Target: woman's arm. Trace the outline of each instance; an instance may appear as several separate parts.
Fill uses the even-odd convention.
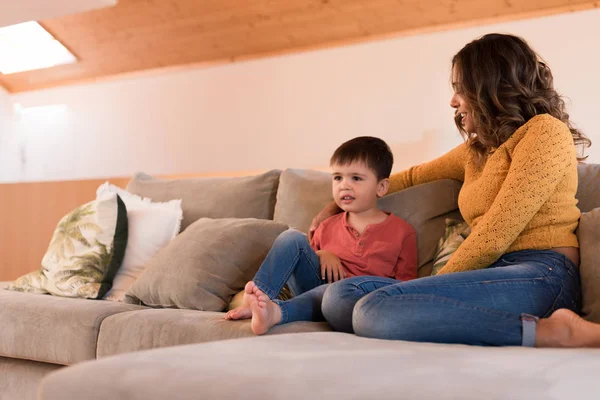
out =
[[[438,158],[428,162],[408,169],[390,176],[390,187],[388,193],[393,193],[412,186],[441,179],[452,179],[464,182],[464,175],[465,165],[469,151],[467,145],[463,143],[447,153]]]
[[[326,219],[343,211],[338,207],[336,203],[333,201],[322,210],[315,216],[311,223],[308,234],[309,241],[312,241],[314,236],[315,232],[322,222]]]

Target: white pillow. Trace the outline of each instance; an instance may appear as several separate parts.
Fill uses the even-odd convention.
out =
[[[166,202],[153,202],[148,198],[143,198],[111,184],[107,181],[97,189],[97,198],[107,192],[117,193],[123,201],[127,209],[128,225],[128,239],[123,262],[114,279],[111,290],[104,296],[104,300],[123,301],[125,294],[131,286],[144,271],[147,263],[158,251],[169,243],[179,233],[183,216],[181,200],[173,200]]]

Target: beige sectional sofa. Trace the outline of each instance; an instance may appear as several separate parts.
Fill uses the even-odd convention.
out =
[[[214,398],[351,398],[470,398],[509,399],[560,398],[574,390],[584,398],[600,366],[600,352],[589,350],[568,350],[496,349],[372,340],[330,331],[326,323],[300,322],[274,328],[266,336],[255,338],[247,321],[224,321],[222,312],[150,307],[115,302],[70,299],[0,290],[0,399],[36,399],[39,390],[42,399],[109,398],[113,399]],[[253,177],[164,181],[137,175],[128,186],[129,191],[160,201],[183,198],[184,229],[200,218],[254,218],[271,219],[306,232],[313,215],[331,199],[329,174],[303,170],[269,171]],[[446,218],[460,215],[457,209],[458,182],[446,180],[414,187],[381,199],[381,207],[401,216],[414,226],[418,235],[420,276],[429,275],[436,244],[443,233]],[[600,165],[580,165],[579,206],[584,213],[600,206]],[[594,232],[582,239],[590,249],[582,249],[582,268],[597,274],[594,258],[583,255],[598,243]],[[582,272],[584,292],[597,290]],[[600,305],[587,301],[587,313],[600,312]]]

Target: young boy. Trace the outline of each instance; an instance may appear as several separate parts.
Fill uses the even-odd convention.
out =
[[[348,277],[366,275],[394,278],[403,281],[417,278],[417,257],[416,232],[408,223],[396,216],[384,212],[377,207],[377,200],[386,194],[394,157],[384,140],[372,137],[358,137],[342,144],[334,153],[330,161],[332,169],[332,191],[335,202],[344,212],[331,217],[319,225],[310,244],[306,236],[299,231],[291,230],[282,233],[276,240],[253,280],[246,284],[242,306],[228,312],[224,318],[233,320],[252,318],[251,328],[255,334],[264,334],[274,325],[303,320],[314,321],[323,320],[321,301],[328,284]],[[276,299],[286,282],[295,296],[291,300],[281,301]]]

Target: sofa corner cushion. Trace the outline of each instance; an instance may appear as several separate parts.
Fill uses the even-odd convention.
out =
[[[130,289],[125,301],[144,304],[151,307],[191,309],[207,311],[223,311],[232,299],[255,274],[279,234],[288,229],[286,225],[274,221],[248,218],[241,219],[233,218],[214,219],[203,218],[196,221],[156,254],[149,262],[145,271]]]
[[[277,189],[279,184],[280,170],[272,170],[258,175],[242,177],[224,178],[155,179],[145,174],[138,174],[127,184],[127,190],[134,194],[160,202],[164,202],[175,199],[182,199],[183,217],[181,229],[184,230],[195,221],[203,217],[212,218],[247,218],[272,219],[275,205]]]
[[[53,296],[0,290],[0,356],[64,365],[68,365],[78,362],[95,358],[98,332],[104,318],[117,313],[142,309],[138,306],[99,300],[73,299]]]

